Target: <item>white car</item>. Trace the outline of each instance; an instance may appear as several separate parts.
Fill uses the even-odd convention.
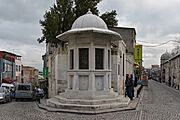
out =
[[[2,82],[1,87],[5,87],[8,91],[13,90],[14,91],[15,90],[15,86],[12,84],[3,83]]]
[[[2,87],[0,87],[0,102],[7,103],[5,102],[10,102],[11,100],[10,92],[8,92],[6,88]]]

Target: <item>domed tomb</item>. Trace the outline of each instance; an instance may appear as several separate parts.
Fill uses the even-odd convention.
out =
[[[72,29],[57,36],[58,39],[64,41],[68,43],[68,55],[67,62],[68,60],[67,81],[67,88],[65,92],[61,93],[53,98],[47,100],[47,106],[58,108],[65,111],[85,113],[100,113],[106,109],[111,110],[117,108],[127,107],[128,103],[129,103],[129,99],[124,97],[124,95],[120,95],[119,93],[114,91],[111,87],[111,78],[112,74],[111,59],[111,48],[112,42],[117,42],[123,39],[122,38],[121,35],[113,31],[108,30],[107,26],[103,20],[99,16],[94,15],[89,11],[84,15],[79,17],[72,25]]]
[[[108,29],[106,23],[99,17],[95,15],[94,16],[90,10],[87,12],[88,13],[84,15],[79,17],[80,18],[77,18],[73,24],[71,29],[86,28],[90,28],[88,27],[93,28],[91,27],[103,29]]]
[[[169,54],[167,51],[165,53],[161,55],[160,62],[160,64],[162,64],[166,62],[167,60],[171,58],[170,52]]]
[[[120,34],[116,32],[112,31],[108,29],[106,23],[99,17],[95,15],[94,16],[90,10],[87,13],[87,14],[81,16],[75,20],[71,28],[71,30],[65,32],[57,36],[57,37],[59,40],[67,42],[72,40],[75,34],[82,34],[87,33],[85,34],[92,33],[96,33],[96,35],[99,34],[105,34],[109,36],[110,38],[111,36],[111,40],[116,41],[122,40],[122,38]]]
[[[167,60],[171,57],[170,53],[169,53],[166,51],[165,53],[161,55],[161,60]]]

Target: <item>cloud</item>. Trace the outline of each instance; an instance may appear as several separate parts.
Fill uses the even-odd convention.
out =
[[[56,1],[54,0],[50,0],[46,1],[42,0],[9,0],[0,0],[0,15],[2,20],[7,21],[23,23],[38,23],[38,20],[43,17],[42,16],[46,9],[47,11],[51,5]]]
[[[118,15],[118,26],[133,27],[136,29],[137,36],[136,37],[137,41],[146,41],[152,43],[163,43],[171,39],[176,39],[178,34],[180,33],[179,29],[180,27],[180,18],[179,14],[180,8],[179,6],[180,2],[179,0],[170,0],[172,1],[166,0],[111,0],[111,2],[108,0],[103,0],[98,6],[99,9],[101,13],[102,13],[106,11],[116,10]],[[159,60],[162,53],[163,53],[167,50],[166,49],[170,51],[173,47],[172,43],[167,43],[169,44],[158,47],[154,48],[146,47],[144,45],[143,49],[144,63],[143,63],[145,67],[150,67],[151,64],[159,64]],[[146,44],[141,42],[142,45]]]
[[[0,45],[1,50],[3,50],[14,53],[18,55],[22,56],[22,61],[23,65],[25,65],[35,67],[41,70],[42,70],[42,54],[46,53],[45,52],[45,44],[26,44],[14,41],[15,42],[3,41],[2,41]],[[0,40],[1,42],[1,38]]]
[[[40,19],[43,19],[43,16],[46,10],[49,10],[49,8],[56,0],[0,0],[0,31],[0,49],[5,50],[16,53],[22,56],[23,64],[32,66],[36,66],[40,69],[42,69],[42,60],[41,56],[45,53],[45,44],[40,44],[35,40],[41,36],[41,28],[39,22]],[[124,0],[104,0],[97,6],[101,14],[107,11],[116,10],[118,15],[119,26],[128,27],[134,27],[136,30],[138,43],[145,45],[148,44],[138,41],[146,41],[150,43],[163,43],[171,39],[179,39],[180,33],[179,29],[180,27],[180,16],[178,11],[180,11],[180,6],[179,8],[180,1],[178,0]],[[143,47],[143,57],[144,62],[143,63],[145,67],[149,67],[152,64],[159,64],[159,60],[162,53],[163,53],[167,50],[170,51],[175,45],[171,43],[158,47]]]
[[[0,33],[0,39],[2,39],[8,41],[14,41],[26,44],[33,44],[37,43],[36,40],[40,35],[41,35],[40,30],[38,26],[38,24],[22,23],[21,24],[19,23],[12,22],[8,21],[4,21],[6,22],[0,23],[0,28],[2,31]]]
[[[37,38],[41,37],[41,28],[39,22],[40,19],[43,19],[43,16],[46,10],[49,10],[50,6],[54,3],[55,3],[55,0],[43,1],[45,0],[0,0],[0,30],[1,30],[0,35],[0,49],[3,50],[15,53],[22,56],[22,61],[23,65],[26,65],[35,67],[41,70],[42,70],[42,56],[45,52],[45,44],[40,44],[37,42]]]

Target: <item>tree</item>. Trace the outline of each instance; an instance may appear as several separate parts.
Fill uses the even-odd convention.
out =
[[[100,1],[101,3],[101,0],[75,0],[75,14],[77,19],[78,17],[83,15],[87,13],[85,12],[89,11],[87,10],[90,9],[92,13],[98,15],[99,13],[98,8],[97,10],[97,5]]]
[[[46,41],[46,43],[52,43],[56,45],[60,42],[62,42],[57,39],[56,36],[70,29],[75,17],[74,18],[74,13],[72,8],[73,4],[72,0],[56,0],[56,3],[58,4],[54,4],[48,12],[47,10],[44,16],[44,20],[40,20],[40,24],[42,27],[42,31],[43,35],[42,37],[37,39],[38,42],[40,43],[44,41]]]
[[[59,33],[62,33],[70,29],[72,24],[75,19],[73,5],[73,1],[71,0],[57,0],[57,10],[59,14],[60,19],[61,21],[59,25],[60,25],[60,30],[61,32]]]
[[[106,12],[100,16],[105,22],[107,25],[107,26],[111,27],[119,25],[118,24],[118,20],[116,18],[116,14],[117,16],[116,10],[112,10],[111,12]]]
[[[50,10],[45,12],[44,19],[45,20],[40,20],[40,24],[42,28],[42,30],[43,36],[37,39],[38,42],[40,43],[44,41],[47,43],[51,43],[56,45],[59,43],[63,43],[55,37],[58,35],[70,29],[75,19],[87,13],[88,9],[90,8],[92,13],[98,15],[99,13],[98,9],[97,8],[97,4],[102,1],[100,0],[56,0],[56,4],[54,4],[51,8],[50,6]],[[108,26],[117,26],[117,22],[116,17],[117,14],[115,10],[111,11],[113,12],[107,12],[101,15],[101,18],[105,21]]]
[[[39,43],[44,42],[42,41],[46,41],[47,44],[49,42],[56,43],[59,41],[56,38],[56,36],[59,32],[60,29],[59,28],[60,21],[59,16],[55,8],[55,4],[54,6],[50,8],[50,11],[46,11],[45,15],[44,16],[44,21],[42,20],[40,20],[40,23],[42,27],[42,31],[43,35],[41,38],[38,38]]]

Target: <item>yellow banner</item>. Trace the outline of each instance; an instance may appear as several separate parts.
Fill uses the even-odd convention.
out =
[[[135,45],[134,52],[134,59],[137,60],[142,60],[142,45]]]

